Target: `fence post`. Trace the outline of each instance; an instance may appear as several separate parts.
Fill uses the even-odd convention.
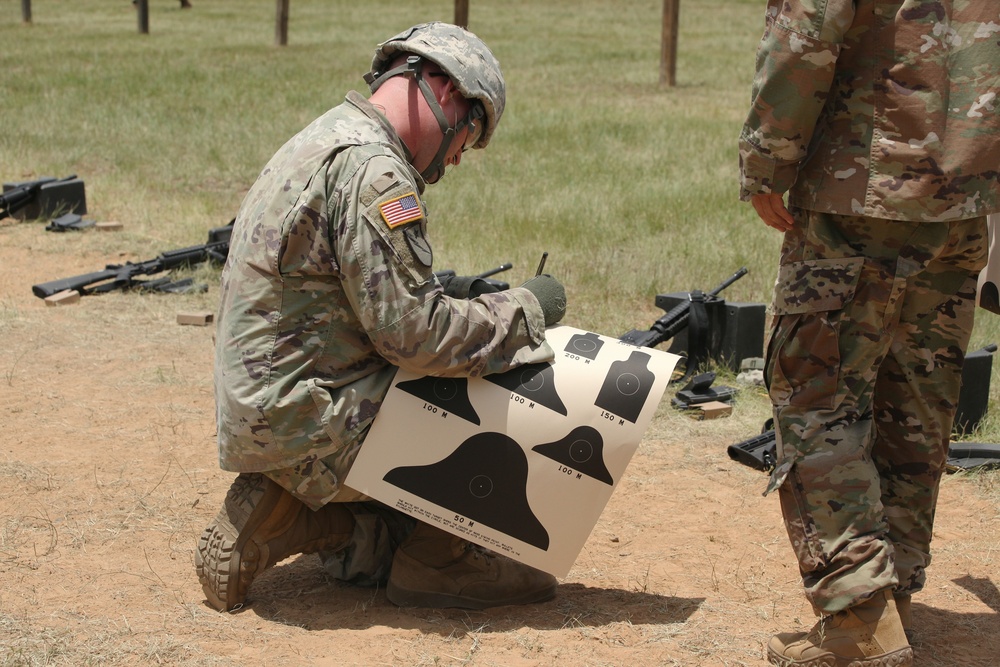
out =
[[[148,0],[137,0],[136,5],[138,21],[138,31],[142,34],[149,34],[149,15]]]
[[[454,24],[467,29],[469,22],[469,0],[455,0]]]
[[[676,85],[676,61],[678,36],[679,8],[680,0],[664,0],[663,6],[661,52],[660,76],[659,81],[661,86],[666,85],[672,87]]]
[[[25,23],[32,23],[31,0],[21,0],[22,14],[22,21]]]
[[[278,46],[283,46],[287,45],[288,37],[288,32],[289,10],[290,0],[276,0],[275,44]]]

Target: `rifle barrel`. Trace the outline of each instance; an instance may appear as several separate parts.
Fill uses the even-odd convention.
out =
[[[32,286],[32,291],[35,296],[43,299],[66,290],[72,290],[81,291],[93,284],[117,278],[120,272],[118,268],[110,268],[104,270],[43,283]]]
[[[741,267],[738,271],[731,276],[709,293],[712,296],[718,296],[723,290],[748,273],[748,269],[745,267]]]
[[[511,269],[513,265],[509,262],[503,264],[500,266],[482,273],[478,274],[476,277],[481,279],[486,278],[501,272]]]

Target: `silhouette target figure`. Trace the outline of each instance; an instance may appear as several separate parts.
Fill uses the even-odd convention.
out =
[[[529,506],[526,493],[528,469],[527,458],[522,448],[507,435],[494,432],[484,432],[472,436],[466,440],[452,453],[437,463],[393,468],[383,477],[384,481],[440,506],[543,550],[549,547],[549,535]]]
[[[565,437],[555,442],[537,445],[531,449],[546,457],[554,460],[590,477],[613,486],[613,479],[604,462],[603,455],[603,440],[600,433],[592,427],[584,425],[574,429]]]
[[[503,373],[484,376],[484,379],[510,390],[514,393],[529,399],[565,416],[568,414],[567,409],[555,389],[554,382],[554,372],[551,363],[527,364],[526,365]]]
[[[476,425],[480,425],[481,421],[479,416],[468,397],[468,378],[446,378],[426,376],[415,380],[404,381],[397,384],[397,388],[420,398],[427,402],[451,413]]]
[[[648,370],[647,365],[651,358],[649,354],[639,351],[633,351],[627,360],[614,362],[611,366],[596,401],[595,405],[635,423],[655,380],[655,374]]]

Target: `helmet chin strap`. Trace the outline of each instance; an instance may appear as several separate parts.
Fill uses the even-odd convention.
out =
[[[411,77],[415,80],[427,103],[438,123],[443,136],[442,141],[436,154],[432,161],[420,174],[427,183],[435,183],[444,175],[446,155],[455,136],[467,125],[473,120],[474,108],[470,109],[470,113],[453,127],[449,125],[443,110],[423,74],[424,59],[419,56],[410,55],[404,64],[383,73],[376,77],[369,73],[364,77],[374,93],[383,82],[389,78],[400,74]],[[412,152],[403,142],[407,152],[412,157]]]

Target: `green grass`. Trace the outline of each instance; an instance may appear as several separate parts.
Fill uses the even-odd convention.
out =
[[[768,302],[781,236],[758,221],[749,206],[737,200],[737,137],[746,111],[764,4],[758,0],[703,0],[681,3],[676,87],[659,86],[661,0],[630,1],[470,2],[470,27],[490,44],[503,65],[508,85],[507,112],[489,150],[473,152],[426,195],[431,211],[430,233],[438,265],[471,274],[511,260],[516,267],[503,276],[515,284],[532,274],[542,251],[549,251],[548,270],[566,282],[570,297],[568,324],[613,335],[652,323],[655,294],[713,287],[743,265],[751,272],[724,293],[730,301]],[[32,25],[21,24],[18,2],[0,6],[1,179],[77,173],[86,181],[88,202],[96,219],[127,221],[127,234],[51,240],[51,252],[132,252],[141,256],[202,241],[207,229],[229,221],[264,162],[296,131],[342,99],[348,89],[360,90],[376,43],[419,21],[453,19],[454,3],[446,0],[389,1],[303,0],[292,1],[288,47],[275,47],[273,0],[205,0],[182,12],[175,1],[151,0],[149,35],[139,34],[134,10],[128,0],[35,0]],[[973,349],[1000,339],[1000,319],[983,312],[973,334]]]

